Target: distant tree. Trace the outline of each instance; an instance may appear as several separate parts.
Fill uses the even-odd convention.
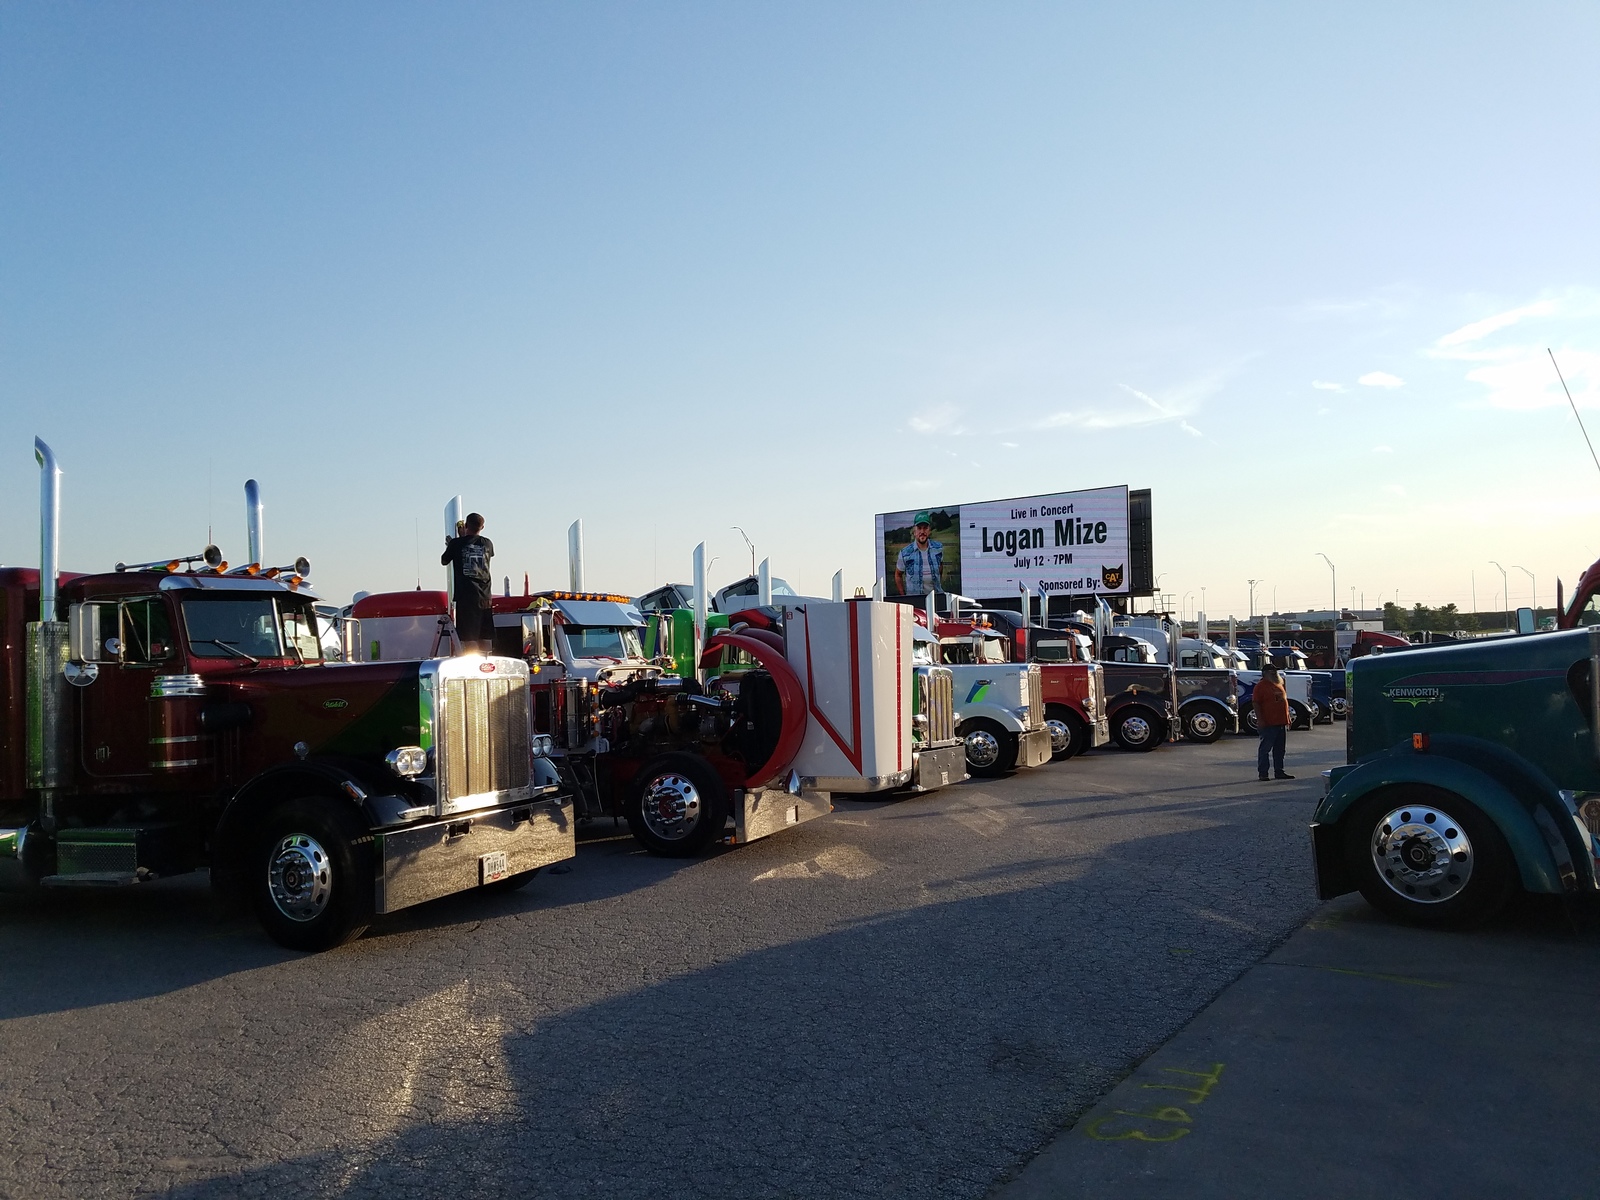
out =
[[[1408,627],[1406,622],[1407,612],[1393,601],[1384,603],[1383,610],[1383,620],[1384,628],[1397,631],[1406,631]]]

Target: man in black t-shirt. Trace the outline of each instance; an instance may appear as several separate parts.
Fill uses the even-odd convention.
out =
[[[458,527],[458,536],[447,540],[440,564],[452,564],[456,630],[464,651],[491,652],[493,643],[492,586],[490,563],[494,553],[492,541],[480,535],[485,523],[483,516],[473,512]]]

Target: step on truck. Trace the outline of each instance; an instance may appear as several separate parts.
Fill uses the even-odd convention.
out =
[[[942,725],[933,689],[926,693],[933,739],[923,748],[912,737],[918,696],[912,671],[913,639],[909,609],[870,600],[788,602],[696,619],[691,609],[656,613],[648,623],[629,597],[611,593],[548,591],[493,599],[496,649],[518,653],[530,673],[535,731],[552,739],[554,761],[575,797],[579,819],[622,818],[645,849],[664,856],[693,856],[715,843],[740,845],[830,813],[833,794],[874,795],[909,788],[925,790],[962,779],[960,746]],[[452,637],[441,592],[429,612],[414,592],[367,596],[353,608],[366,652],[410,656],[434,636]]]
[[[274,569],[261,561],[259,506],[249,516],[251,563],[230,570],[217,549],[83,576],[58,573],[59,471],[49,447],[36,441],[42,476],[42,570],[0,568],[0,622],[5,626],[0,701],[6,728],[0,758],[0,886],[119,888],[207,868],[216,889],[246,901],[270,936],[291,949],[320,950],[350,940],[381,915],[458,891],[520,887],[539,869],[574,855],[574,813],[553,764],[532,754],[526,665],[518,659],[476,656],[354,666],[324,662],[307,562]]]
[[[1350,662],[1345,764],[1324,773],[1328,786],[1314,814],[1311,832],[1318,893],[1325,900],[1357,889],[1377,910],[1425,925],[1461,926],[1493,917],[1515,891],[1593,897],[1600,880],[1600,626],[1532,634],[1532,612],[1524,609],[1527,634],[1363,656]]]

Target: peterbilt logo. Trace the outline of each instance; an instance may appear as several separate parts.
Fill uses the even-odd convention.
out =
[[[493,673],[496,669],[495,663],[486,661],[479,665],[478,669],[482,673]]]
[[[1124,576],[1124,565],[1119,565],[1115,567],[1101,567],[1101,580],[1106,589],[1117,592],[1122,587]]]
[[[1420,705],[1439,702],[1443,697],[1438,687],[1391,687],[1380,693],[1386,698],[1397,703],[1408,704],[1415,708]]]

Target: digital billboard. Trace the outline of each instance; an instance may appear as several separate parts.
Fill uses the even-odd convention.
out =
[[[1129,489],[1126,485],[976,503],[924,507],[877,515],[878,572],[886,594],[921,595],[932,589],[985,599],[1015,596],[1022,584],[1035,594],[1122,596],[1130,592]]]

